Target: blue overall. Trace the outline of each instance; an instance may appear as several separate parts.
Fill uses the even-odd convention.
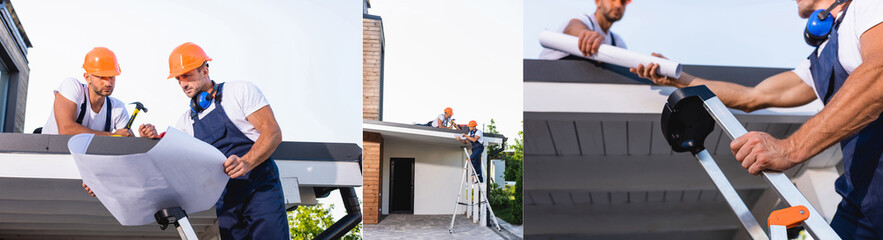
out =
[[[216,209],[221,239],[289,239],[289,231],[282,190],[277,167],[273,159],[269,158],[241,177],[230,179],[222,195],[216,204]],[[192,111],[194,137],[213,145],[228,157],[232,155],[242,156],[250,150],[254,142],[241,132],[228,117],[221,103],[224,83],[220,83],[214,101],[215,109],[200,119]]]
[[[472,152],[470,158],[472,164],[476,172],[480,182],[483,182],[481,163],[481,155],[484,150],[484,145],[480,142],[481,140],[480,138],[479,141],[472,142]],[[472,130],[469,134],[470,137],[474,137],[477,130]]]
[[[883,168],[878,167],[883,158],[883,119],[879,118],[856,134],[840,142],[843,154],[844,173],[835,181],[835,189],[843,198],[832,221],[831,225],[842,239],[879,239],[883,234],[883,192]],[[842,16],[836,23],[827,43],[819,56],[819,47],[809,57],[811,64],[810,68],[816,90],[823,103],[827,104],[839,90],[847,79],[849,75],[840,63],[838,57],[838,48],[839,44],[837,28],[842,20]]]

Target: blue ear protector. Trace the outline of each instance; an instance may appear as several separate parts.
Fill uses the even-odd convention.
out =
[[[200,113],[209,107],[214,99],[213,95],[217,90],[218,86],[216,83],[212,82],[214,86],[211,92],[205,92],[203,91],[193,97],[190,104],[191,110],[196,113]]]
[[[815,11],[810,15],[804,33],[804,38],[807,44],[816,47],[820,46],[822,43],[826,41],[833,28],[834,22],[834,18],[830,12],[834,8],[850,0],[836,0],[831,6],[826,9],[820,9]]]

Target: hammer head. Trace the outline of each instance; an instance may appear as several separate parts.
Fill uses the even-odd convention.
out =
[[[129,104],[134,104],[136,105],[136,109],[140,109],[138,110],[141,111],[147,112],[148,110],[148,109],[144,107],[142,103],[138,102],[133,102]]]

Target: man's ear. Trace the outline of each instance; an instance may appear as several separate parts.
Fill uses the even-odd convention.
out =
[[[85,80],[88,84],[91,84],[91,78],[90,80],[89,75],[88,73],[84,73],[83,76]]]
[[[203,74],[205,78],[208,78],[209,71],[209,67],[208,66],[204,66],[201,72],[201,74]]]

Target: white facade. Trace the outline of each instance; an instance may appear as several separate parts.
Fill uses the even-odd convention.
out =
[[[407,124],[390,123],[368,120],[363,125],[363,131],[381,133],[383,140],[381,158],[381,214],[390,214],[390,201],[391,178],[390,159],[399,158],[414,158],[414,172],[413,214],[426,215],[444,215],[453,213],[456,205],[458,214],[463,214],[468,210],[465,206],[457,204],[457,191],[462,183],[463,169],[467,157],[460,146],[463,145],[454,138],[462,134],[454,131],[415,126]],[[493,145],[500,145],[504,142],[502,137],[485,134],[484,144],[486,148],[482,155],[482,168],[483,176],[488,180],[487,147]],[[464,185],[462,202],[467,201],[468,185]],[[482,212],[474,207],[468,216]],[[475,217],[474,222],[486,223],[486,218],[479,220]],[[486,187],[487,180],[481,187]],[[477,199],[472,203],[477,206]]]
[[[492,178],[494,183],[498,183],[498,188],[503,188],[508,184],[505,180],[505,173],[506,163],[504,160],[495,159],[491,160],[491,164],[492,163],[489,170],[489,174]]]
[[[394,139],[384,139],[381,168],[382,176],[382,214],[389,214],[390,166],[390,158],[414,158],[414,214],[425,214],[429,215],[440,214],[451,214],[453,205],[457,199],[457,190],[461,180],[463,165],[466,157],[460,148],[453,144],[436,144]],[[460,208],[461,212],[466,210]]]

